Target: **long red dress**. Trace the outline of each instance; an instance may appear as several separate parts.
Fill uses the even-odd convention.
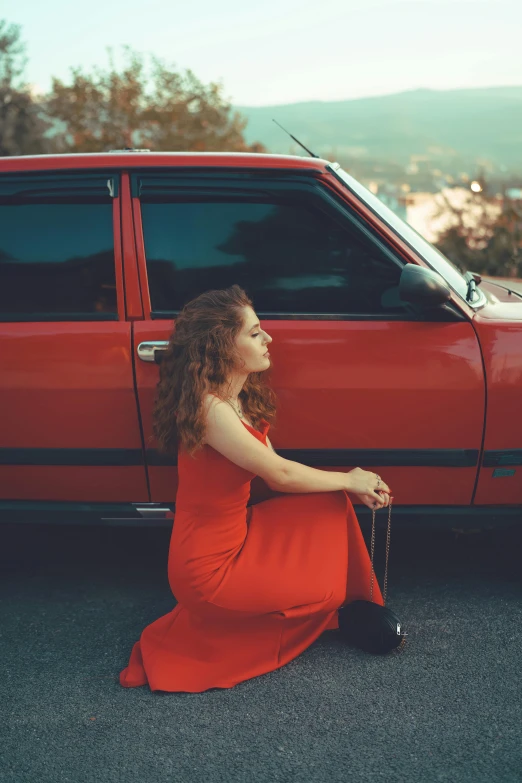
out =
[[[284,494],[247,507],[254,474],[238,466],[206,443],[194,459],[180,450],[178,456],[178,487],[175,516],[169,551],[168,574],[170,587],[178,603],[175,608],[146,627],[132,649],[129,664],[120,674],[121,686],[134,687],[148,684],[152,691],[202,692],[211,688],[230,688],[243,681],[280,668],[298,656],[326,630],[338,628],[337,608],[351,600],[370,598],[370,558],[350,498],[344,490],[325,492]],[[262,418],[259,431],[244,422],[251,434],[265,444],[269,423]],[[379,586],[374,578],[373,602],[384,604]]]

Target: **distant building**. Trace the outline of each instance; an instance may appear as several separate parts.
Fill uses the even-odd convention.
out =
[[[406,221],[429,241],[434,242],[453,224],[457,222],[454,210],[461,211],[463,223],[469,227],[479,227],[485,213],[492,218],[496,217],[502,210],[502,204],[500,199],[495,203],[486,203],[482,200],[478,201],[476,196],[467,188],[460,187],[450,188],[446,187],[437,193],[428,193],[414,192],[407,194],[404,198],[405,203]]]

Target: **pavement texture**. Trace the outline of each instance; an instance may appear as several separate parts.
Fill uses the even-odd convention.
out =
[[[228,690],[214,689],[201,694],[151,693],[147,686],[124,690],[117,678],[144,626],[175,606],[165,574],[170,530],[26,525],[0,527],[1,604],[0,651],[2,666],[0,691],[3,719],[0,724],[0,780],[28,783],[105,783],[207,782],[362,783],[373,781],[412,783],[514,783],[522,780],[521,677],[522,623],[522,526],[470,533],[416,529],[392,531],[388,600],[409,634],[405,652],[382,657],[368,655],[345,645],[335,630],[327,632],[291,664]],[[377,537],[377,575],[382,586],[384,533]]]

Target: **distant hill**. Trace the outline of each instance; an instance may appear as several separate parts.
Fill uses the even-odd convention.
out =
[[[234,106],[248,121],[245,135],[248,142],[260,141],[272,152],[304,154],[285,133],[272,122],[273,117],[315,153],[328,158],[369,158],[406,164],[412,155],[427,155],[430,160],[473,162],[484,160],[511,170],[522,170],[522,86],[442,91],[421,89],[383,96],[332,102],[315,101],[275,106],[250,107]]]

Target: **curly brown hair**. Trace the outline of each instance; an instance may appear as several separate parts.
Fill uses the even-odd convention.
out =
[[[244,325],[243,310],[246,306],[253,307],[252,300],[238,284],[222,290],[210,290],[187,302],[176,318],[174,329],[160,363],[160,376],[153,407],[153,431],[160,453],[172,456],[177,454],[178,448],[186,450],[192,458],[201,447],[205,431],[203,400],[205,393],[212,393],[224,400],[222,386],[228,382],[231,369],[240,366],[241,359],[236,348],[235,339]],[[262,418],[272,424],[276,415],[276,394],[265,382],[266,371],[250,372],[239,395],[242,407],[255,428]]]

